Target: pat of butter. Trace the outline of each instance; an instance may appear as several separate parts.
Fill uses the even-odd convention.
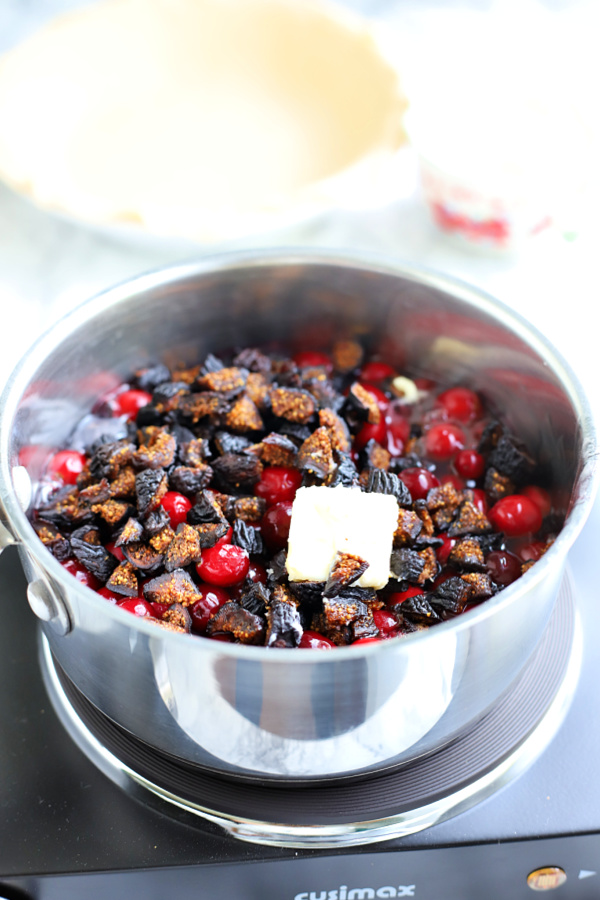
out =
[[[341,552],[358,555],[369,563],[369,567],[355,584],[361,587],[383,588],[389,580],[393,536],[397,526],[399,511],[397,500],[394,496],[378,493],[366,493],[357,488],[341,486],[333,487],[312,486],[299,488],[293,503],[286,565],[290,581],[326,581],[337,553]]]

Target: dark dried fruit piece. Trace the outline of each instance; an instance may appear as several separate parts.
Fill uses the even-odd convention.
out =
[[[358,382],[354,382],[350,387],[347,399],[348,409],[357,414],[359,420],[365,420],[372,424],[378,424],[381,419],[381,411],[375,397]]]
[[[529,481],[533,474],[535,463],[524,444],[512,436],[504,434],[499,437],[495,447],[489,454],[487,462],[488,466],[495,468],[502,474],[510,478],[517,486]]]
[[[466,605],[470,602],[472,594],[472,589],[470,585],[460,577],[456,576],[452,576],[441,583],[429,597],[429,600],[433,607],[437,610],[438,614],[444,618],[457,615],[464,611]],[[402,603],[402,611],[406,603]]]
[[[165,364],[157,364],[156,365],[141,369],[136,371],[134,377],[138,388],[145,391],[152,392],[161,384],[171,381],[171,373]]]
[[[160,554],[164,554],[175,536],[175,532],[170,524],[166,524],[162,529],[149,537],[148,542],[149,546],[155,551]]]
[[[333,456],[336,466],[334,473],[327,479],[328,486],[333,487],[338,485],[351,486],[357,486],[360,482],[360,477],[355,465],[350,456],[346,455],[334,450]]]
[[[70,542],[67,538],[63,536],[59,530],[46,522],[33,522],[33,527],[40,539],[57,560],[62,561],[68,558],[71,554]]]
[[[248,644],[259,644],[263,642],[265,631],[265,624],[263,619],[244,608],[234,601],[230,601],[219,608],[208,621],[206,628],[206,633],[209,637],[216,633],[230,633],[241,643]]]
[[[468,536],[457,542],[451,550],[448,558],[448,562],[455,567],[466,569],[481,569],[485,568],[485,563],[484,554],[479,541],[477,538]]]
[[[472,602],[479,602],[483,600],[488,599],[496,592],[493,582],[489,574],[477,572],[462,574],[461,579],[471,587],[471,596],[470,598]]]
[[[294,423],[305,424],[310,421],[316,412],[316,402],[311,393],[303,389],[293,388],[276,387],[271,390],[269,396],[273,413],[277,417],[283,418]]]
[[[334,343],[331,351],[331,355],[335,371],[341,373],[348,373],[352,371],[360,365],[363,359],[364,353],[363,349],[359,343],[353,340],[339,340]]]
[[[338,596],[342,591],[342,589],[355,583],[369,567],[369,563],[364,559],[354,554],[338,552],[333,564],[323,592],[324,597],[329,598]]]
[[[143,536],[144,529],[141,523],[133,517],[130,517],[125,524],[114,544],[118,547],[130,543],[139,542]]]
[[[165,468],[171,465],[174,461],[177,445],[175,438],[163,427],[152,426],[139,430],[140,445],[134,456],[135,463],[146,468]]]
[[[226,415],[229,410],[231,405],[227,399],[219,393],[203,392],[201,393],[184,394],[179,398],[177,406],[178,413],[193,424],[196,424],[206,417],[211,421],[217,422]]]
[[[115,568],[106,585],[110,590],[128,597],[137,597],[139,589],[138,581],[135,569],[129,562],[124,562]]]
[[[261,372],[269,372],[271,369],[271,359],[257,348],[245,348],[236,355],[233,361],[234,365],[247,369],[252,373]]]
[[[67,528],[74,523],[81,524],[89,522],[92,518],[91,510],[85,510],[85,518],[78,503],[79,491],[77,487],[67,484],[52,491],[51,495],[38,507],[37,512],[38,518],[56,525],[59,529],[63,527]]]
[[[271,600],[271,592],[266,586],[259,582],[250,585],[244,589],[238,602],[240,606],[257,616],[264,618],[266,614],[266,609]]]
[[[351,449],[351,439],[348,427],[344,420],[331,409],[327,408],[319,410],[318,418],[320,426],[327,428],[330,435],[331,444],[334,450],[338,451],[343,454],[348,454]]]
[[[442,621],[441,617],[424,594],[420,594],[409,598],[401,604],[401,610],[402,616],[421,624],[430,625]]]
[[[289,648],[297,647],[303,634],[303,630],[296,601],[289,589],[282,585],[278,585],[275,589],[266,613],[267,622],[266,647]]]
[[[81,564],[102,583],[106,582],[118,564],[116,558],[106,550],[101,541],[100,533],[96,527],[86,525],[72,532],[70,539],[72,551]]]
[[[380,633],[373,616],[372,609],[369,608],[367,614],[356,619],[350,624],[352,642],[365,638],[377,637]]]
[[[325,586],[325,582],[310,582],[289,582],[289,588],[300,604],[300,607],[312,616],[312,614],[322,612],[322,607],[323,593]]]
[[[242,519],[236,519],[233,526],[233,534],[231,539],[231,543],[247,551],[249,555],[262,555],[264,552],[264,544],[260,532]]]
[[[476,534],[494,530],[491,524],[483,512],[482,512],[469,500],[465,500],[460,507],[456,516],[448,530],[449,536],[454,537],[470,534]]]
[[[133,460],[136,449],[134,444],[124,440],[101,444],[96,448],[89,462],[89,468],[92,476],[97,482],[104,477],[111,481],[115,479],[121,469]]]
[[[190,389],[189,385],[183,381],[169,381],[156,386],[152,396],[152,404],[159,413],[163,414],[177,409],[183,397],[189,395]]]
[[[327,624],[328,628],[338,628],[342,626],[348,625],[358,618],[366,616],[369,609],[368,605],[360,599],[352,596],[341,595],[334,598],[323,598],[323,615]]]
[[[250,454],[240,454],[228,453],[216,459],[212,464],[215,485],[223,492],[233,493],[249,489],[260,480],[262,469],[262,463],[257,458]]]
[[[198,534],[200,547],[206,549],[214,546],[227,532],[229,527],[226,520],[220,520],[217,522],[212,522],[192,525]]]
[[[142,518],[146,517],[150,513],[157,509],[168,488],[168,479],[166,473],[161,469],[153,469],[147,468],[138,473],[135,477],[135,488],[138,512]]]
[[[93,513],[99,516],[112,528],[116,527],[129,515],[134,511],[132,506],[129,502],[110,499],[103,503],[95,504],[91,507]]]
[[[293,441],[284,435],[273,432],[268,435],[258,444],[253,447],[253,452],[257,453],[263,464],[270,466],[294,467],[297,454],[297,448]]]
[[[250,373],[247,380],[246,387],[246,394],[255,404],[259,410],[268,407],[268,399],[271,385],[268,379],[261,373]]]
[[[157,534],[170,524],[170,517],[166,510],[160,505],[156,510],[152,511],[143,521],[143,528],[146,535],[153,536]]]
[[[210,454],[209,443],[206,438],[194,438],[186,440],[180,440],[180,444],[178,452],[179,461],[186,466],[197,467],[201,468],[204,464],[205,460],[209,458]],[[178,427],[183,431],[188,431],[181,426]]]
[[[390,568],[393,575],[400,581],[406,581],[413,584],[417,584],[425,568],[425,561],[418,551],[405,548],[393,550],[390,559]]]
[[[196,496],[195,505],[188,511],[187,520],[190,524],[222,523],[224,517],[221,507],[212,492],[204,491]]]
[[[179,568],[183,568],[199,561],[201,557],[201,548],[200,537],[196,529],[192,526],[186,523],[182,523],[178,527],[164,554],[164,567],[167,572],[171,572]]]
[[[412,500],[410,492],[400,477],[395,474],[379,468],[374,468],[369,474],[368,480],[364,490],[367,492],[373,492],[392,495],[397,499],[399,506],[405,508],[410,507]]]
[[[118,474],[116,478],[111,483],[111,493],[114,498],[127,498],[135,496],[136,476],[135,471],[132,466],[125,466]]]
[[[484,489],[489,498],[494,502],[515,492],[516,488],[514,482],[507,476],[501,474],[495,467],[491,467],[486,470],[484,481]]]
[[[232,407],[226,415],[224,419],[224,424],[233,431],[242,433],[253,431],[262,431],[264,428],[264,422],[254,401],[248,395],[243,395],[235,401]]]
[[[163,554],[143,542],[122,545],[122,551],[127,561],[131,563],[134,568],[146,573],[151,573],[157,570],[163,562]]]
[[[177,466],[170,471],[169,476],[169,485],[171,489],[186,494],[194,494],[202,490],[210,485],[213,475],[213,471],[211,467],[205,463],[200,466]]]
[[[190,606],[201,597],[189,574],[182,569],[178,569],[173,572],[161,575],[147,582],[143,589],[145,599],[151,602],[165,603],[170,605],[174,603],[180,603],[184,606]]]
[[[394,534],[393,542],[395,547],[399,547],[413,543],[423,530],[423,522],[417,513],[411,510],[401,508],[399,512],[397,528]]]
[[[333,450],[329,430],[324,427],[318,427],[308,439],[304,441],[298,452],[297,465],[299,469],[313,473],[319,478],[323,480],[334,474],[337,467],[333,454]]]
[[[197,379],[197,386],[201,391],[224,392],[241,391],[245,386],[248,372],[242,368],[235,366],[233,367],[223,367],[217,370],[209,371],[204,375]]]
[[[110,499],[112,495],[111,486],[106,478],[102,478],[99,482],[90,485],[80,490],[78,498],[78,505],[82,510],[91,508],[95,504],[100,504]]]
[[[214,441],[217,452],[221,455],[228,453],[240,454],[248,450],[252,445],[251,440],[243,435],[235,434],[223,430],[215,432]]]
[[[161,625],[170,625],[175,630],[185,633],[191,633],[192,618],[188,610],[181,603],[174,603],[162,614]]]
[[[391,459],[391,455],[388,450],[383,447],[375,440],[371,438],[361,452],[360,458],[368,468],[363,474],[365,483],[367,482],[370,474],[369,470],[375,468],[387,471],[390,465]]]

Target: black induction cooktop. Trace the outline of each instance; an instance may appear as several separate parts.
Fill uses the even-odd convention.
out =
[[[38,628],[26,600],[24,579],[15,548],[8,548],[0,558],[0,845],[0,898],[129,898],[135,890],[146,898],[164,898],[171,890],[179,900],[195,897],[294,900],[361,900],[401,896],[454,899],[532,898],[531,887],[550,889],[556,898],[600,898],[600,722],[598,698],[600,607],[593,576],[594,563],[583,539],[572,553],[570,583],[583,646],[579,680],[565,718],[551,742],[519,777],[467,811],[454,810],[452,818],[413,834],[365,846],[302,849],[246,843],[225,833],[220,827],[182,808],[140,800],[112,781],[90,761],[65,730],[48,697],[40,671]],[[344,796],[344,803],[352,807],[352,797]]]

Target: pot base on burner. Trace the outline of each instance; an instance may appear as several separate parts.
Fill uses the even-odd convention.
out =
[[[193,814],[222,828],[233,837],[258,844],[304,848],[343,847],[377,842],[417,832],[470,808],[513,780],[541,754],[561,725],[577,685],[581,658],[581,632],[570,581],[564,578],[553,614],[537,649],[518,681],[480,722],[445,748],[393,771],[388,770],[366,780],[329,782],[298,787],[227,779],[150,747],[106,717],[79,692],[53,659],[47,640],[41,635],[40,658],[44,682],[57,715],[74,741],[92,762],[127,793],[173,816]]]

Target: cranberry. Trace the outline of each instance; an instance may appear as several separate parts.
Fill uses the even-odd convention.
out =
[[[387,437],[387,448],[392,456],[401,456],[404,451],[404,447],[410,436],[410,423],[403,412],[401,404],[394,402],[389,405],[386,415]]]
[[[102,587],[96,592],[103,597],[111,603],[115,605],[123,601],[123,596],[116,593],[105,587]]]
[[[532,485],[528,485],[522,489],[522,494],[526,496],[536,504],[543,518],[550,514],[552,507],[552,500],[550,494],[544,489],[538,486]]]
[[[359,378],[361,382],[376,383],[392,378],[396,375],[396,371],[391,365],[381,361],[373,360],[363,365],[359,373]]]
[[[247,551],[242,548],[232,544],[222,544],[218,543],[214,547],[203,550],[201,560],[195,567],[200,578],[209,584],[224,587],[236,584],[245,578],[249,569],[249,556]]]
[[[470,422],[478,418],[482,412],[482,405],[480,399],[476,393],[469,388],[461,387],[455,387],[447,390],[438,395],[436,400],[436,404],[443,407],[450,418],[465,423]]]
[[[291,519],[292,501],[282,501],[275,504],[266,511],[261,521],[261,532],[264,539],[267,544],[271,549],[276,550],[283,549],[287,544]]]
[[[200,632],[204,632],[209,619],[214,612],[231,599],[229,593],[224,589],[205,583],[200,583],[198,586],[200,597],[189,609],[191,615],[193,627]]]
[[[81,583],[97,591],[101,585],[97,578],[86,569],[81,563],[74,559],[68,559],[61,562],[62,566]]]
[[[336,646],[334,642],[318,632],[308,630],[303,632],[303,634],[298,645],[302,649],[334,649]]]
[[[486,492],[479,488],[473,488],[472,491],[472,501],[474,505],[479,511],[485,515],[487,515],[488,511],[488,504],[487,497],[485,493]]]
[[[266,584],[268,579],[267,571],[261,563],[251,560],[247,576],[247,579],[254,583],[259,583]]]
[[[170,603],[162,603],[155,601],[148,601],[153,612],[154,617],[161,619],[170,607]]]
[[[440,422],[433,425],[427,432],[424,439],[426,453],[434,459],[439,460],[447,460],[452,458],[459,450],[463,449],[466,440],[464,432],[459,426],[444,422]]]
[[[533,541],[520,548],[519,553],[519,557],[524,561],[535,561],[539,560],[546,550],[546,544],[542,541]]]
[[[454,467],[459,475],[468,480],[476,480],[483,475],[485,468],[485,460],[483,456],[474,449],[465,449],[458,452],[454,460]]]
[[[267,571],[262,564],[251,559],[248,572],[244,583],[239,584],[231,587],[230,591],[231,599],[238,600],[249,585],[248,582],[252,584],[257,583],[266,584],[268,579]]]
[[[110,406],[115,416],[126,416],[130,419],[135,419],[139,410],[150,403],[152,399],[152,395],[145,391],[134,389],[130,389],[117,394],[110,402]]]
[[[443,544],[436,551],[436,556],[441,565],[445,565],[452,550],[457,542],[457,538],[451,538],[446,534],[442,536]]]
[[[270,466],[263,469],[260,480],[254,487],[254,493],[265,500],[268,507],[282,501],[292,501],[298,489],[301,485],[303,477],[301,472],[297,469],[280,466]]]
[[[384,445],[386,441],[387,430],[384,415],[377,424],[364,423],[354,438],[353,447],[356,451],[362,450],[370,440],[374,440],[379,444]]]
[[[384,639],[382,635],[378,635],[380,636],[376,636],[361,638],[352,642],[352,646],[363,644],[368,644],[382,641]]]
[[[390,636],[398,632],[399,628],[397,620],[392,613],[384,609],[373,610],[373,619],[381,635],[386,636]]]
[[[333,369],[333,364],[330,356],[324,353],[316,351],[302,351],[297,353],[293,356],[293,360],[300,369],[322,367],[330,374]]]
[[[466,484],[464,480],[460,478],[454,473],[445,473],[440,479],[442,484],[451,484],[457,491],[461,491],[466,488]]]
[[[167,491],[161,501],[161,505],[169,515],[171,527],[175,529],[182,523],[186,521],[188,512],[192,507],[191,501],[181,493],[174,491]]]
[[[416,596],[423,593],[423,589],[420,587],[412,586],[401,592],[394,592],[390,594],[387,600],[387,607],[393,608],[403,603],[403,602],[411,597]]]
[[[124,553],[121,547],[117,547],[114,542],[108,542],[105,546],[108,551],[120,562],[124,561],[125,558]]]
[[[82,471],[85,465],[86,457],[81,453],[75,450],[60,450],[52,458],[49,465],[49,474],[53,477],[60,477],[65,484],[75,484],[78,476]]]
[[[413,500],[418,500],[425,499],[432,488],[440,485],[439,479],[431,472],[425,468],[417,467],[411,467],[400,472],[400,477],[410,492]]]
[[[521,564],[518,558],[513,554],[504,550],[498,550],[489,552],[486,558],[486,568],[493,581],[500,586],[505,586],[510,584],[520,577],[521,573]]]
[[[488,512],[488,517],[494,528],[505,533],[508,537],[517,537],[538,531],[542,523],[542,517],[538,507],[529,497],[518,494],[512,494],[497,501]]]
[[[155,618],[154,610],[149,602],[139,598],[129,598],[118,603],[118,606],[139,617],[144,617]]]

